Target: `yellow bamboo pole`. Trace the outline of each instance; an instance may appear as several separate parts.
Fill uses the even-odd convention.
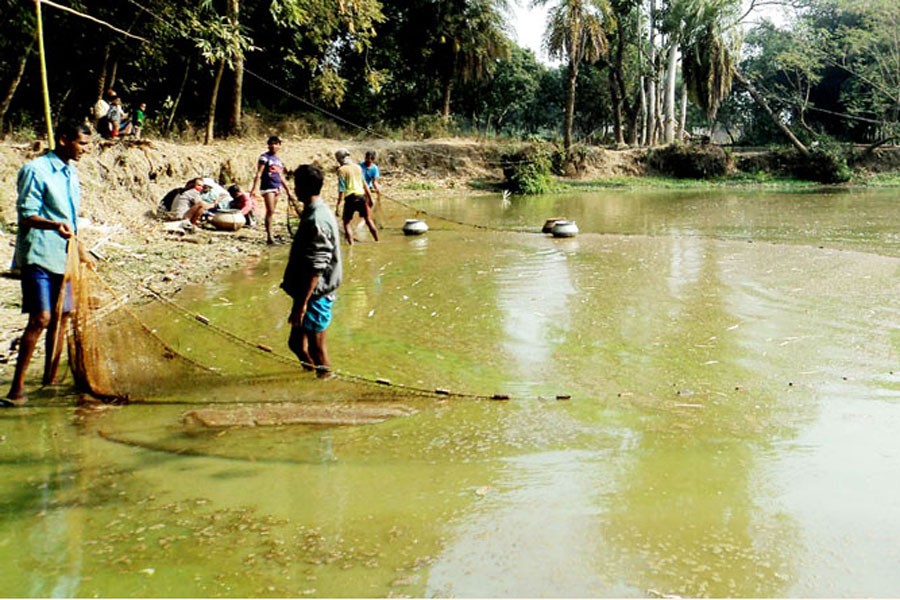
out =
[[[49,89],[47,77],[46,59],[43,34],[42,21],[41,0],[35,0],[38,44],[42,85],[44,107],[49,149],[53,150],[55,145],[52,124],[52,119],[49,94]]]

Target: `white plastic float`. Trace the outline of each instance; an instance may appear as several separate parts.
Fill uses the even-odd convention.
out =
[[[222,209],[212,213],[210,221],[215,228],[221,230],[236,231],[242,228],[245,223],[245,218],[239,209]]]
[[[428,231],[428,225],[422,219],[407,219],[404,224],[402,229],[405,235],[411,236],[423,234]]]
[[[575,222],[576,221],[561,220],[555,222],[551,228],[551,232],[554,237],[561,238],[569,238],[574,237],[578,234],[579,230]]]

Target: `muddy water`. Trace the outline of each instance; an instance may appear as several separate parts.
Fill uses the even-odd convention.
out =
[[[420,201],[432,229],[423,237],[405,238],[398,229],[408,212],[390,204],[383,242],[358,244],[345,253],[346,275],[330,332],[332,358],[343,377],[323,383],[295,368],[285,345],[288,301],[277,289],[286,249],[223,280],[181,293],[176,307],[148,306],[140,316],[178,353],[214,370],[201,372],[151,362],[131,373],[136,403],[103,411],[76,411],[65,386],[35,394],[31,408],[0,413],[0,558],[5,566],[0,593],[9,596],[615,596],[895,596],[900,586],[900,490],[895,483],[900,447],[900,333],[900,225],[894,192],[821,194],[606,192],[503,202],[495,198]],[[369,425],[185,429],[181,415],[198,408],[260,407],[272,402],[306,406],[401,407],[406,415]],[[575,218],[582,234],[560,241],[533,233],[551,215]],[[152,343],[135,336],[134,354],[159,352]],[[479,230],[436,217],[490,226]],[[457,395],[418,394],[439,388]]]

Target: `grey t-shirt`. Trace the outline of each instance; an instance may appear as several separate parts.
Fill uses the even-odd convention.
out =
[[[304,208],[292,246],[288,264],[286,268],[281,286],[290,296],[296,299],[303,291],[300,284],[309,277],[319,273],[320,279],[313,293],[314,297],[329,295],[341,284],[342,270],[338,225],[332,212],[320,198]]]
[[[192,188],[178,195],[174,200],[170,211],[171,215],[177,218],[183,218],[189,209],[197,202],[201,200],[201,196],[200,192]]]

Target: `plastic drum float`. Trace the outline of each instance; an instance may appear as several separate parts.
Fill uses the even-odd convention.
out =
[[[552,227],[551,230],[553,237],[562,238],[569,238],[574,237],[578,234],[579,230],[575,222],[573,221],[561,220],[555,222]]]
[[[402,229],[405,235],[411,236],[424,234],[428,229],[427,223],[420,219],[407,219],[404,224]]]
[[[239,209],[222,209],[212,213],[210,221],[216,229],[230,231],[236,231],[242,228],[245,223],[245,218]]]

